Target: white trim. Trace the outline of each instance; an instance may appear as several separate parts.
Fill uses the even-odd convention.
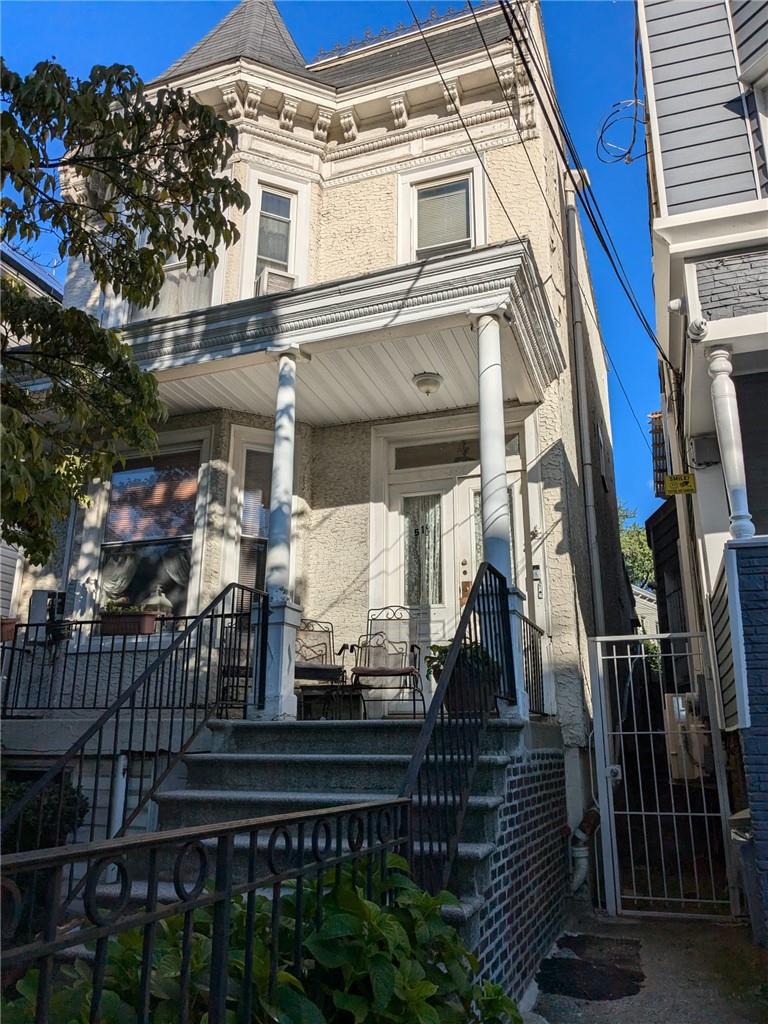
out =
[[[638,0],[638,9],[637,14],[642,53],[645,73],[644,82],[646,106],[650,127],[652,146],[652,163],[654,174],[656,195],[661,216],[666,217],[668,213],[662,159],[662,153],[653,79],[653,64],[651,56],[650,45],[645,14],[645,0]]]
[[[724,551],[724,563],[726,575],[732,651],[738,728],[746,729],[750,727],[751,721],[748,691],[746,656],[740,595],[737,552],[728,542]]]
[[[198,474],[198,490],[195,508],[191,550],[191,564],[187,600],[186,615],[193,615],[199,611],[202,591],[202,573],[209,508],[210,480],[210,455],[213,427],[198,427],[158,433],[158,452],[181,449],[200,443],[200,462]],[[98,575],[109,500],[110,482],[95,480],[89,489],[89,503],[85,515],[80,549],[74,581],[79,585],[73,615],[77,618],[88,618],[96,615],[100,588]],[[132,457],[132,452],[126,452],[127,457]]]
[[[480,160],[475,157],[470,159],[464,158],[443,161],[398,175],[397,210],[397,263],[408,263],[416,260],[417,225],[416,200],[417,188],[467,177],[470,183],[471,225],[471,248],[486,244],[487,232],[485,177]]]
[[[296,288],[309,284],[310,203],[311,199],[310,182],[298,175],[255,164],[249,167],[247,182],[247,191],[252,201],[243,225],[241,273],[239,299],[253,299],[256,276],[257,249],[262,190],[271,191],[291,198],[291,208],[288,267],[286,272],[296,277]]]
[[[230,430],[229,445],[227,494],[225,508],[225,541],[221,562],[222,567],[220,584],[222,588],[231,582],[237,582],[239,567],[239,551],[241,534],[242,494],[246,452],[250,449],[272,453],[274,436],[273,430],[239,425],[233,425]]]

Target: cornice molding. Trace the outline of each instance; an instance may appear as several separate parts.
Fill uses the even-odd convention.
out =
[[[392,328],[395,323],[404,327],[448,315],[470,315],[470,310],[488,306],[508,308],[507,318],[539,394],[564,368],[564,361],[546,296],[528,244],[516,242],[490,246],[423,264],[409,264],[342,281],[334,281],[270,297],[245,300],[176,317],[133,325],[125,329],[125,339],[132,345],[135,356],[144,368],[159,371],[193,365],[199,373],[201,364],[280,351],[290,344],[311,348],[313,343]]]

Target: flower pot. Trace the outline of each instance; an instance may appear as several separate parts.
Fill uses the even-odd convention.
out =
[[[108,614],[102,613],[100,621],[100,635],[105,636],[125,636],[150,635],[155,632],[157,617],[157,612],[138,612],[134,613],[128,613]]]
[[[0,641],[4,643],[13,642],[15,635],[15,629],[18,621],[16,617],[2,617],[0,620]]]

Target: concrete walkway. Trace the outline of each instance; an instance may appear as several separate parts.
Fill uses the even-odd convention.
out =
[[[752,945],[748,927],[728,922],[694,921],[667,921],[659,919],[599,918],[590,915],[572,920],[555,953],[544,962],[537,978],[540,994],[534,1009],[548,1024],[768,1024],[768,951]]]

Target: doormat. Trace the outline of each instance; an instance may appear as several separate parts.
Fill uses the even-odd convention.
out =
[[[640,940],[598,936],[586,934],[567,934],[560,937],[552,954],[542,962],[536,981],[542,993],[567,996],[584,1001],[609,1001],[636,995],[646,979],[640,965]]]

